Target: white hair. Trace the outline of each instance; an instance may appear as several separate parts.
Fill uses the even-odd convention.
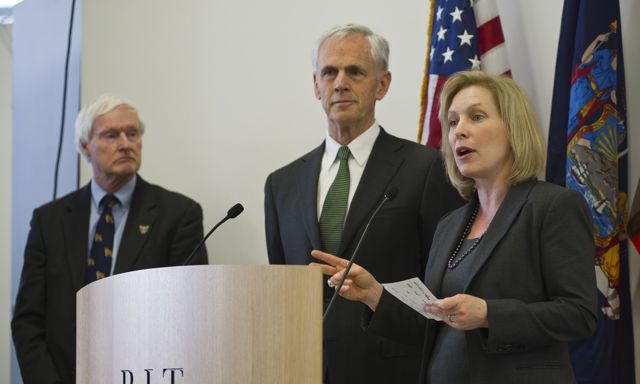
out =
[[[74,141],[78,152],[88,161],[89,160],[84,152],[83,147],[90,141],[93,130],[93,124],[96,118],[112,111],[120,106],[127,106],[137,114],[141,134],[143,134],[145,129],[143,122],[139,118],[137,110],[127,100],[111,94],[102,94],[88,106],[82,109],[78,114],[75,123],[75,137]]]

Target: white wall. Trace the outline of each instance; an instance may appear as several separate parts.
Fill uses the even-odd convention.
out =
[[[379,108],[379,121],[393,133],[415,139],[426,37],[427,3],[375,1],[328,1],[309,7],[309,3],[289,0],[257,1],[197,1],[183,4],[178,12],[172,3],[152,0],[131,2],[124,0],[106,2],[91,0],[84,3],[82,96],[83,104],[105,90],[125,95],[138,106],[148,128],[144,140],[142,176],[152,181],[188,194],[203,204],[207,227],[211,227],[236,202],[242,202],[247,210],[239,218],[226,224],[207,243],[214,263],[267,263],[263,230],[263,185],[268,173],[310,150],[323,140],[326,122],[323,112],[312,92],[311,49],[318,35],[332,25],[347,22],[365,23],[388,37],[392,44],[391,64],[394,75],[390,92]]]
[[[5,182],[0,183],[0,233],[0,382],[8,383],[10,376],[10,361],[11,339],[9,331],[11,312],[11,185],[8,181],[11,173],[12,135],[12,33],[11,25],[0,25],[0,175]]]
[[[347,22],[363,23],[387,37],[391,44],[391,67],[393,78],[390,92],[378,107],[378,121],[392,133],[410,139],[416,139],[428,16],[427,1],[407,1],[367,0],[307,2],[290,0],[252,1],[190,1],[176,7],[174,2],[154,0],[126,1],[84,0],[84,13],[82,95],[83,105],[105,90],[129,97],[139,108],[148,128],[144,141],[144,159],[141,175],[151,181],[182,192],[201,202],[205,213],[205,227],[210,228],[237,200],[245,205],[247,211],[233,222],[227,223],[207,243],[213,263],[266,263],[263,228],[262,187],[267,174],[306,152],[321,142],[326,124],[323,113],[312,92],[310,51],[318,35],[331,26]],[[498,0],[514,78],[524,86],[532,100],[546,134],[550,111],[555,61],[563,2],[556,0]],[[640,98],[640,54],[636,48],[640,25],[633,17],[640,15],[640,4],[633,0],[620,0],[627,80],[629,145],[640,146]],[[630,197],[640,176],[640,150],[630,151]],[[632,300],[637,303],[640,298],[638,255],[632,255]],[[640,345],[640,329],[636,320],[635,337]],[[633,310],[640,321],[640,305]],[[89,178],[86,166],[83,172],[85,181]],[[640,361],[639,347],[635,360]]]

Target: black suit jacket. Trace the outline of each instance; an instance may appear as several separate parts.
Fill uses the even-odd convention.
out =
[[[83,286],[87,256],[91,192],[89,184],[80,189],[34,210],[25,251],[24,264],[12,322],[12,333],[18,359],[25,384],[64,383],[75,384],[75,363],[76,293]],[[180,265],[203,237],[202,210],[199,204],[184,196],[148,183],[138,176],[113,273],[118,273],[149,268]],[[207,250],[203,250],[193,263],[207,264]],[[144,226],[148,226],[148,231],[144,232]]]
[[[472,264],[463,292],[487,300],[489,328],[466,332],[470,383],[553,383],[562,384],[575,382],[569,358],[567,343],[587,337],[595,330],[597,306],[594,261],[595,254],[590,213],[584,198],[578,193],[549,183],[532,180],[511,188],[479,245],[463,262]],[[427,383],[425,375],[430,358],[432,346],[438,327],[447,325],[433,321],[429,321],[385,292],[375,313],[369,320],[370,312],[365,316],[369,331],[383,334],[398,340],[423,344],[422,378],[418,383]],[[475,199],[469,204],[447,215],[438,226],[426,272],[425,283],[435,296],[440,297],[441,282],[447,267],[447,262],[462,233],[475,204]]]
[[[357,256],[357,262],[369,270],[382,282],[390,282],[423,275],[432,236],[438,221],[443,214],[462,204],[460,197],[447,181],[439,154],[433,150],[412,142],[392,136],[381,130],[372,151],[348,211],[338,256],[349,258],[353,252],[364,225],[386,191],[395,186],[400,190],[395,199],[385,205],[373,222]],[[363,305],[338,298],[327,318],[324,329],[325,364],[331,384],[342,383],[403,383],[417,381],[420,363],[420,349],[413,346],[400,344],[377,336],[365,334],[360,325]],[[317,185],[324,148],[323,144],[311,152],[269,175],[265,188],[265,204],[266,234],[269,258],[271,264],[307,264],[313,261],[310,255],[312,249],[321,249],[317,209]],[[324,279],[317,283],[325,286],[325,306],[334,291],[327,288]]]

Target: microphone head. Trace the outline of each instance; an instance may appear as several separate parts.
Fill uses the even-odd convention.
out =
[[[241,203],[238,203],[236,204],[228,210],[227,215],[228,218],[234,218],[238,216],[239,214],[243,212],[244,208]]]
[[[398,192],[398,188],[394,186],[395,187],[392,187],[388,190],[387,191],[384,196],[386,197],[388,201],[392,201],[396,196]]]

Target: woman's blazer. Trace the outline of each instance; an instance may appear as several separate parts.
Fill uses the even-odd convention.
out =
[[[499,209],[478,246],[463,262],[472,263],[463,292],[486,300],[489,327],[466,332],[470,379],[470,383],[575,383],[566,343],[588,337],[596,327],[597,296],[594,263],[595,253],[590,212],[583,197],[577,192],[545,182],[530,180],[510,188]],[[425,376],[438,323],[429,321],[385,292],[375,314],[366,314],[364,321],[368,330],[407,343],[423,342],[423,357],[420,383],[425,383]],[[450,213],[441,220],[435,232],[425,276],[425,284],[438,297],[447,262],[460,237],[477,201],[477,195],[466,205]]]

